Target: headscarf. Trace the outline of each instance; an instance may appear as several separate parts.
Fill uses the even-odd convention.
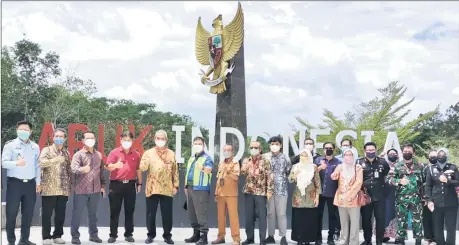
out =
[[[444,168],[449,159],[450,155],[449,150],[446,148],[440,148],[437,150],[437,154],[442,151],[445,153],[446,157],[446,162],[443,164],[442,164],[438,162],[436,163],[442,168]]]
[[[300,191],[302,197],[306,194],[306,188],[311,184],[314,177],[315,172],[313,162],[313,157],[310,151],[305,149],[300,154],[300,161],[297,165],[297,167],[300,171],[296,178],[297,186]]]
[[[356,169],[355,168],[355,163],[357,154],[354,149],[348,148],[343,150],[342,158],[343,160],[342,167],[342,171],[341,171],[346,180],[350,180],[354,177]],[[350,159],[344,156],[348,152],[351,152],[352,154],[352,158]]]

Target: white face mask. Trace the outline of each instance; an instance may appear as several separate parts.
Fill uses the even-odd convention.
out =
[[[159,147],[164,147],[166,143],[166,141],[162,140],[155,140],[155,145]]]
[[[86,139],[84,142],[84,144],[88,147],[93,147],[95,144],[95,139]]]
[[[275,153],[278,152],[279,152],[280,148],[280,146],[276,145],[270,145],[270,147],[271,151]]]
[[[250,152],[251,155],[254,156],[258,155],[259,153],[259,149],[251,149]]]
[[[130,149],[132,145],[132,142],[128,141],[122,141],[121,146],[122,144],[123,149]]]
[[[232,155],[232,153],[230,152],[223,152],[223,156],[226,158],[230,158]]]
[[[305,145],[304,147],[306,150],[313,151],[314,147],[313,145]]]
[[[194,154],[199,153],[203,150],[203,146],[201,145],[193,145],[192,150]]]

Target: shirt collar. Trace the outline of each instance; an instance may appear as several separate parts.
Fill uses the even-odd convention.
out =
[[[123,147],[121,146],[118,148],[120,152],[125,152]],[[132,153],[132,146],[129,150],[128,154]]]

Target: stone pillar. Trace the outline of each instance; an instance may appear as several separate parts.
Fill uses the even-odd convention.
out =
[[[238,129],[243,134],[245,141],[247,138],[247,127],[246,104],[245,70],[244,59],[244,43],[243,43],[237,55],[233,58],[235,66],[235,68],[230,76],[226,81],[226,92],[217,95],[216,110],[215,133],[215,154],[216,152],[215,162],[219,162],[220,158],[219,154],[220,152],[220,146],[225,144],[225,142],[220,142],[220,127],[233,127]],[[239,143],[236,137],[228,134],[226,143],[233,144],[234,153],[238,151],[239,147],[245,147],[245,145],[239,146]]]

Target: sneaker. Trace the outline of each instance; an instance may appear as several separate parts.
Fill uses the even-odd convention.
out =
[[[64,244],[67,242],[61,238],[54,238],[53,241],[55,244]]]
[[[42,243],[44,245],[51,245],[52,244],[52,240],[50,239],[44,239]]]

